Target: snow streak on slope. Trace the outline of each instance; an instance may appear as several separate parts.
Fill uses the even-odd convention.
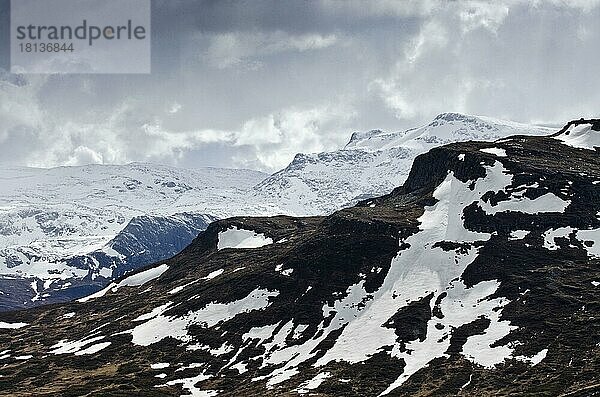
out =
[[[78,300],[80,302],[86,302],[90,300],[104,296],[109,290],[116,292],[120,287],[131,286],[140,286],[152,280],[161,276],[164,272],[168,270],[169,266],[165,264],[161,264],[161,265],[136,273],[124,279],[117,283],[112,283],[104,289],[96,293]]]
[[[462,215],[464,209],[488,191],[498,191],[510,184],[511,180],[500,163],[496,162],[494,166],[487,169],[487,176],[477,181],[473,190],[469,189],[468,184],[460,181],[451,174],[435,189],[434,196],[438,201],[433,207],[428,207],[419,219],[421,231],[405,240],[409,248],[400,252],[394,260],[383,285],[362,310],[358,310],[353,319],[348,323],[332,348],[316,364],[324,365],[333,360],[356,362],[364,361],[386,346],[393,346],[392,355],[403,359],[406,364],[402,376],[388,388],[384,394],[394,389],[434,358],[443,356],[450,343],[448,336],[451,329],[474,320],[502,304],[501,300],[485,300],[497,289],[497,282],[485,282],[468,289],[458,279],[466,267],[477,255],[477,248],[471,245],[465,250],[445,250],[435,243],[448,241],[466,244],[489,239],[490,234],[471,232],[463,226]],[[397,311],[407,304],[432,294],[436,297],[444,291],[447,295],[442,301],[441,309],[444,318],[428,322],[427,339],[411,342],[405,346],[397,343],[394,329],[382,327]],[[488,330],[501,326],[497,318],[493,318]],[[357,296],[360,302],[368,294],[364,293]],[[507,355],[500,355],[500,360]],[[494,335],[499,339],[502,335]]]
[[[200,310],[188,313],[182,317],[171,317],[167,315],[160,314],[128,331],[133,335],[132,342],[137,345],[146,346],[159,341],[167,337],[178,339],[182,341],[191,341],[186,329],[191,325],[200,325],[204,327],[211,327],[221,322],[227,321],[240,314],[263,309],[269,305],[269,299],[278,295],[278,291],[272,291],[257,289],[244,298],[234,302],[228,303],[210,303]]]

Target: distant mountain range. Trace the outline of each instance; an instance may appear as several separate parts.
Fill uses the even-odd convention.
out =
[[[327,214],[367,198],[386,194],[405,181],[415,157],[434,147],[453,142],[472,140],[492,140],[511,135],[546,135],[555,131],[548,128],[446,112],[438,116],[426,126],[401,132],[391,133],[376,130],[353,134],[348,144],[340,150],[315,154],[298,154],[288,167],[272,175],[250,170],[207,168],[189,170],[157,165],[136,163],[122,166],[96,165],[47,169],[15,168],[0,169],[0,311],[74,299],[99,289],[116,277],[140,266],[171,257],[190,243],[211,221],[232,216],[285,215],[303,216]]]
[[[102,287],[110,280],[133,268],[172,256],[186,246],[214,219],[236,214],[245,214],[246,193],[268,175],[256,171],[208,168],[195,170],[187,170],[148,164],[131,164],[123,166],[92,165],[80,167],[64,167],[48,169],[14,168],[0,170],[0,289],[0,310],[73,299]],[[257,203],[252,208],[255,214],[272,214],[276,209],[268,204]]]

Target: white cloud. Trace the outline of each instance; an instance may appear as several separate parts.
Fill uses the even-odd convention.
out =
[[[268,55],[289,51],[295,51],[302,52],[327,48],[337,43],[338,39],[335,34],[323,35],[315,33],[294,35],[281,31],[273,32],[233,32],[212,34],[208,37],[209,43],[207,50],[203,55],[212,65],[220,69],[236,66],[242,66],[253,69],[261,66],[261,57]]]
[[[285,109],[276,113],[253,119],[245,122],[235,139],[234,144],[238,146],[246,146],[252,148],[256,158],[238,158],[237,163],[242,166],[272,171],[280,169],[286,166],[298,152],[298,148],[302,148],[302,152],[312,153],[338,148],[349,136],[347,124],[355,115],[348,106],[338,105],[326,105],[308,109]]]
[[[373,79],[369,87],[370,91],[377,94],[399,120],[424,120],[438,113],[449,111],[489,115],[521,121],[544,120],[549,123],[564,122],[570,118],[595,115],[590,97],[598,97],[598,92],[584,83],[585,88],[575,82],[592,82],[591,65],[599,63],[593,53],[600,33],[592,7],[581,2],[570,3],[559,1],[535,4],[519,1],[493,2],[469,1],[446,3],[444,9],[433,12],[424,19],[419,30],[404,46],[403,54],[387,76]],[[561,26],[560,31],[548,31],[547,26]],[[569,11],[559,10],[568,7]]]
[[[463,34],[479,28],[483,28],[497,33],[497,30],[509,13],[509,6],[500,2],[476,1],[469,1],[467,2],[460,3],[461,8],[458,12],[462,27]]]
[[[169,114],[175,114],[179,112],[182,108],[182,105],[178,103],[173,103],[170,107],[168,111]]]
[[[195,131],[171,131],[163,128],[160,120],[148,116],[142,102],[126,99],[107,115],[99,114],[97,118],[88,122],[83,122],[62,117],[45,110],[38,98],[38,92],[45,83],[46,77],[30,78],[27,85],[19,87],[0,82],[0,156],[2,160],[27,166],[46,167],[62,165],[77,165],[93,163],[125,163],[133,161],[153,161],[173,163],[186,151],[208,143],[231,141],[232,133],[208,129]]]
[[[572,8],[579,9],[585,12],[589,12],[594,9],[600,7],[600,0],[532,0],[532,6],[537,8],[546,6],[550,4],[557,7],[566,8]]]
[[[142,100],[126,99],[106,114],[98,115],[96,119],[85,122],[62,118],[45,111],[37,98],[37,92],[46,80],[41,79],[23,87],[2,85],[0,93],[0,156],[5,160],[16,147],[20,149],[20,157],[10,162],[24,165],[42,167],[69,165],[126,163],[134,161],[145,161],[176,164],[190,152],[201,150],[211,144],[223,144],[235,149],[229,165],[274,171],[286,166],[299,151],[314,152],[334,149],[343,144],[349,135],[348,123],[354,116],[351,106],[340,101],[335,105],[328,104],[309,108],[287,108],[262,116],[252,118],[240,124],[238,128],[226,131],[213,129],[183,130],[170,130],[158,116],[148,116]],[[176,115],[182,106],[175,102],[165,114],[167,118]]]
[[[448,33],[445,27],[434,20],[427,21],[429,22],[424,23],[418,34],[411,40],[409,42],[405,50],[405,61],[407,61],[407,66],[410,67],[419,59],[422,53],[437,48],[445,48],[448,42]]]
[[[100,164],[104,163],[102,155],[88,147],[84,146],[77,146],[73,151],[73,153],[69,159],[65,161],[64,165],[69,166],[87,164]]]

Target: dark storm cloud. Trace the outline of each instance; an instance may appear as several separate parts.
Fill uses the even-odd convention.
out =
[[[418,30],[422,12],[427,11],[426,1],[403,5],[399,2],[393,2],[386,7],[387,1],[378,5],[374,2],[309,1],[254,0],[250,1],[216,0],[193,1],[187,0],[154,0],[152,4],[153,48],[153,66],[156,73],[164,73],[179,72],[186,55],[182,52],[189,48],[190,42],[200,45],[198,37],[202,35],[208,36],[226,33],[254,34],[262,32],[283,32],[293,35],[316,33],[323,35],[374,36],[375,40],[383,43],[397,40],[401,37],[413,34]]]
[[[382,2],[377,6],[376,2],[334,1],[300,1],[254,0],[250,1],[218,0],[192,1],[186,0],[154,0],[153,11],[159,20],[182,25],[187,30],[197,30],[207,33],[219,33],[237,31],[265,30],[270,31],[280,30],[292,33],[298,33],[318,31],[325,33],[339,31],[351,31],[356,33],[384,26],[402,26],[408,31],[418,29],[419,14],[427,9],[425,0],[422,5],[415,3],[403,5],[399,2],[385,6],[388,2]]]

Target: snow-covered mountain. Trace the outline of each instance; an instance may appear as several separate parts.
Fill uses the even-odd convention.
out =
[[[598,395],[600,286],[600,119],[572,123],[553,136],[510,137],[491,142],[461,142],[435,148],[417,157],[403,186],[382,197],[373,198],[323,217],[238,217],[214,222],[179,255],[114,281],[104,289],[77,302],[0,315],[2,352],[0,391],[6,395],[59,395],[272,396],[313,395],[326,396],[591,396]]]
[[[366,198],[385,194],[404,182],[415,157],[429,149],[446,143],[469,140],[491,140],[515,134],[546,135],[554,130],[482,117],[445,113],[423,127],[389,134],[378,130],[353,134],[345,149],[315,154],[298,154],[289,166],[272,176],[257,171],[209,168],[189,170],[148,164],[133,164],[121,166],[96,165],[47,169],[17,168],[0,168],[0,310],[68,300],[102,287],[112,279],[140,266],[170,257],[184,247],[213,220],[234,216],[289,215],[302,216],[327,214]]]
[[[471,140],[484,140],[489,141],[513,135],[548,135],[556,131],[551,128],[522,124],[479,116],[471,116],[454,113],[439,114],[431,123],[421,127],[400,132],[386,132],[378,130],[353,133],[349,142],[342,150],[315,154],[298,154],[289,166],[257,185],[255,189],[272,202],[276,202],[290,214],[299,215],[315,215],[329,213],[344,206],[351,205],[365,198],[385,194],[406,180],[414,158],[434,147],[453,142],[459,142]]]
[[[63,167],[50,169],[16,168],[0,168],[0,286],[0,309],[54,302],[78,297],[135,267],[170,257],[189,244],[197,234],[218,217],[246,214],[270,214],[278,210],[269,204],[257,202],[249,206],[244,196],[254,185],[265,178],[268,174],[249,170],[207,168],[190,170],[147,164],[132,164],[123,166],[92,165],[79,167]]]

